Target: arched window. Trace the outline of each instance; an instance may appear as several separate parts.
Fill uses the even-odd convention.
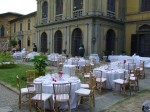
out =
[[[47,50],[47,35],[44,31],[41,36],[41,52],[45,53]]]
[[[14,23],[14,34],[16,31],[16,23]]]
[[[28,19],[28,30],[30,30],[30,19]]]
[[[110,18],[115,18],[115,9],[116,5],[114,4],[116,4],[116,0],[108,0],[107,3],[107,16],[112,17]]]
[[[111,52],[112,54],[112,50],[114,53],[115,49],[115,34],[114,30],[110,29],[107,31],[106,38],[106,50],[110,56]]]
[[[48,3],[45,1],[42,6],[42,19],[49,17],[48,16]]]
[[[28,35],[27,41],[27,45],[29,48],[30,44],[30,37]]]
[[[77,10],[83,9],[83,0],[74,0],[73,10],[75,10],[73,11]]]
[[[143,25],[139,27],[139,31],[150,31],[150,25],[146,24]]]
[[[54,52],[57,53],[61,54],[62,52],[62,32],[61,31],[57,31],[55,34],[54,39]]]
[[[56,15],[62,14],[63,12],[63,0],[56,0]]]
[[[141,3],[141,11],[150,11],[150,0],[142,0]]]
[[[20,24],[20,31],[22,31],[22,21]]]
[[[82,33],[81,29],[77,28],[73,30],[75,31],[72,32],[72,38],[71,51],[72,56],[78,56],[78,53],[80,45],[83,44],[82,41]]]
[[[4,36],[5,29],[3,25],[2,24],[1,31],[1,36]]]
[[[56,15],[55,19],[56,21],[61,20],[62,20],[63,14],[63,0],[56,0]]]

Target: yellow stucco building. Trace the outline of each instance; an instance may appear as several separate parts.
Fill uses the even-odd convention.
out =
[[[131,54],[136,53],[140,55],[141,56],[150,56],[150,0],[126,0],[126,7],[125,24],[125,48],[127,52],[127,54]]]
[[[74,56],[78,55],[78,50],[80,45],[83,44],[85,48],[85,55],[87,56],[93,53],[97,53],[101,56],[103,55],[103,51],[107,51],[110,55],[113,50],[113,54],[120,54],[125,50],[127,55],[132,55],[134,52],[142,56],[150,56],[150,0],[37,0],[37,12],[32,13],[21,17],[14,20],[10,21],[11,31],[11,38],[16,38],[19,42],[20,49],[24,47],[31,51],[32,51],[32,44],[36,43],[38,51],[45,52],[48,50],[49,53],[61,53],[65,48],[67,51],[67,55]],[[27,28],[30,22],[30,29]],[[19,29],[22,25],[22,30]]]

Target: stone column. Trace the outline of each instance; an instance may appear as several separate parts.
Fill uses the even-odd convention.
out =
[[[93,36],[92,32],[93,34],[93,26],[91,22],[89,25],[88,32],[88,36],[89,34],[87,43],[88,49],[87,48],[88,52],[88,56],[89,55],[93,52],[92,46],[92,42],[91,41]]]
[[[84,35],[84,36],[83,40],[84,38],[83,42],[85,49],[85,56],[88,56],[89,51],[88,48],[88,44],[89,38],[88,33],[89,31],[88,30],[89,24],[87,24],[89,23],[85,24]]]

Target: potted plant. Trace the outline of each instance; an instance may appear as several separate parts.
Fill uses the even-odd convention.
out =
[[[37,77],[44,75],[46,70],[47,62],[48,58],[47,60],[47,56],[45,56],[45,55],[41,53],[40,55],[36,56],[34,56],[34,57],[31,61],[35,62],[34,63],[34,69],[35,67]]]

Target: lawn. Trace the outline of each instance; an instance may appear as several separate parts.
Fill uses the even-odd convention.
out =
[[[21,64],[16,64],[14,68],[0,69],[0,81],[1,81],[12,86],[12,87],[16,87],[16,75],[18,75],[20,79],[20,81],[21,87],[25,87],[26,84],[24,83],[26,83],[24,77],[23,79],[25,72],[25,71],[29,70],[33,70],[35,68],[32,66]]]

